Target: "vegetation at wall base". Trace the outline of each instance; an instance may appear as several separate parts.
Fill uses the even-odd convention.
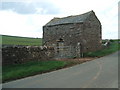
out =
[[[113,40],[109,46],[104,48],[104,49],[93,52],[84,53],[84,57],[99,57],[103,56],[108,55],[117,51],[120,50],[120,43],[119,45],[118,41],[115,40],[114,42]]]
[[[64,61],[29,61],[31,62],[22,63],[24,64],[19,64],[4,66],[2,68],[2,72],[3,70],[2,75],[2,81],[3,83],[9,81],[22,78],[25,77],[34,75],[43,73],[51,71],[62,68],[68,65],[69,64],[71,64]]]
[[[2,36],[2,42],[0,44],[5,45],[27,45],[34,46],[38,46],[42,45],[42,39],[40,38],[34,38],[26,37],[12,36],[4,35],[0,35],[1,38]]]

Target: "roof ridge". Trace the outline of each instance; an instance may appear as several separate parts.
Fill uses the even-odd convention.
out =
[[[58,18],[60,17],[55,17],[52,19],[56,18],[54,19],[59,19],[72,17],[76,16],[74,17],[84,15],[95,11],[92,10],[81,14],[76,15],[72,15],[64,17]]]
[[[85,21],[87,18],[87,16],[88,18],[90,14],[95,12],[92,10],[91,11],[81,14],[77,15],[73,15],[65,17],[60,18],[56,17],[55,17],[49,22],[44,26],[46,26],[55,25],[69,23],[81,22]]]

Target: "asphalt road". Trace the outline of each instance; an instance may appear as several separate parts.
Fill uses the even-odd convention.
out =
[[[38,75],[22,79],[18,80],[3,84],[3,88],[118,88],[118,52],[115,53],[101,58],[91,61],[78,65],[68,68],[63,69],[56,71],[52,71],[54,72],[47,73],[40,75]],[[120,55],[120,52],[119,53]]]

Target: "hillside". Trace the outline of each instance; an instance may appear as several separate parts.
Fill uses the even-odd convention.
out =
[[[24,37],[12,36],[4,35],[0,35],[0,38],[2,38],[2,45],[33,45],[37,46],[42,45],[42,39],[40,38],[34,38]],[[1,45],[1,41],[0,43]]]

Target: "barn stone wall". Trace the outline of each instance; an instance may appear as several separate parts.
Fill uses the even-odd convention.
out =
[[[62,40],[64,41],[64,46],[69,47],[70,47],[74,48],[72,53],[79,57],[79,55],[85,53],[85,52],[89,52],[93,51],[100,50],[102,45],[102,35],[101,24],[99,20],[93,11],[90,11],[90,12],[80,15],[73,16],[61,18],[55,18],[53,19],[44,26],[43,27],[43,45],[56,47],[57,45],[57,41]],[[62,51],[62,53],[65,53],[64,56],[66,53]],[[59,54],[61,55],[60,53],[56,53],[59,55]],[[68,51],[70,50],[69,48]]]
[[[16,64],[23,63],[29,61],[34,61],[34,60],[38,61],[47,60],[51,60],[54,56],[54,48],[50,47],[36,46],[3,46],[2,49],[2,65]]]
[[[60,51],[58,54],[56,51],[56,56],[63,57],[63,58],[65,57],[69,58],[67,57],[77,57],[78,55],[78,51],[77,47],[78,43],[83,43],[83,41],[84,37],[82,36],[83,30],[83,23],[67,23],[69,24],[64,24],[51,26],[47,26],[43,27],[43,45],[55,47],[56,49],[57,45],[57,40],[62,39],[63,39],[64,43],[64,48],[62,52]],[[81,47],[81,51],[82,53],[82,49]]]
[[[43,29],[43,44],[47,46],[55,46],[57,42],[57,39],[58,41],[61,37],[64,41],[64,45],[67,46],[72,46],[76,48],[78,43],[82,44],[81,45],[81,52],[86,52],[95,51],[101,49],[102,42],[100,41],[102,41],[101,32],[101,24],[97,21],[95,21],[96,19],[91,17],[92,20],[87,21],[83,23],[64,24],[51,26],[45,26]],[[94,23],[93,21],[94,20]]]
[[[84,26],[83,30],[84,29],[83,37],[85,41],[83,44],[84,48],[82,49],[86,52],[89,51],[93,51],[100,50],[102,47],[102,35],[101,24],[99,20],[98,20],[96,16],[91,14],[88,20],[85,22],[84,23],[83,28]]]
[[[55,43],[55,46],[57,42],[55,42],[61,38],[64,40],[64,45],[67,46],[71,46],[69,45],[76,46],[76,44],[77,42],[82,40],[82,35],[83,31],[82,27],[83,29],[83,23],[67,23],[69,24],[65,24],[50,26],[44,26],[43,29],[43,44],[47,46],[54,46]]]

